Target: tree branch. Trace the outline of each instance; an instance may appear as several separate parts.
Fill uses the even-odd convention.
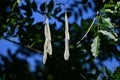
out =
[[[11,40],[7,38],[3,37],[3,39],[4,39],[15,44],[27,49],[31,51],[39,53],[43,53],[43,51],[38,50],[34,48],[30,48],[32,47],[26,45],[22,45],[21,43]]]

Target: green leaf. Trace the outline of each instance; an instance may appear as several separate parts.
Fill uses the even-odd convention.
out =
[[[21,1],[22,0],[18,0],[13,4],[12,8],[12,12],[17,4],[18,2],[18,5]]]
[[[96,57],[98,56],[99,52],[100,39],[99,36],[96,36],[94,39],[92,44],[91,45],[91,51],[93,56]]]
[[[111,22],[110,19],[111,18],[104,18],[103,21],[104,19],[104,24],[105,22],[108,28],[113,28],[114,27]]]
[[[120,67],[117,67],[114,73],[113,74],[113,80],[120,80]]]
[[[99,33],[103,33],[101,34],[108,36],[109,38],[115,40],[113,41],[117,41],[118,40],[115,35],[112,34],[112,32],[108,32],[107,30],[99,30]]]
[[[46,6],[45,2],[41,4],[40,9],[41,11],[45,11],[45,4]]]
[[[32,6],[33,10],[36,11],[37,9],[37,5],[35,1],[33,1]]]
[[[17,0],[18,5],[21,1],[22,0]]]
[[[104,8],[110,8],[116,6],[112,4],[106,4],[105,3]]]
[[[113,75],[112,73],[109,69],[108,70],[106,66],[105,69],[105,71],[106,75],[110,77],[111,79]]]
[[[102,9],[101,12],[112,13],[113,14],[115,12],[110,9]]]
[[[10,24],[12,24],[12,25],[16,23],[15,19],[11,19]]]
[[[49,13],[52,12],[53,8],[54,8],[54,4],[53,0],[51,0],[48,6],[48,11]]]

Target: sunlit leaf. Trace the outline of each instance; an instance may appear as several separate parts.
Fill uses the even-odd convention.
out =
[[[106,4],[105,3],[104,8],[108,8],[113,7],[115,6],[112,4]]]
[[[12,8],[12,12],[17,4],[18,2],[18,5],[21,1],[22,0],[18,0],[13,4]]]
[[[116,6],[115,4],[115,9],[120,8],[120,0],[119,2],[117,2]]]
[[[103,19],[104,21],[107,25],[107,27],[112,28],[114,27],[111,22],[110,19],[111,18],[105,18]]]
[[[112,13],[113,14],[115,12],[110,9],[103,9],[100,11],[108,13]]]
[[[118,40],[115,35],[112,34],[112,32],[108,32],[107,30],[100,30],[98,31],[104,35],[108,36],[109,38],[115,40],[113,41],[117,41]]]
[[[17,0],[18,5],[21,1],[22,0]]]
[[[99,52],[100,39],[99,36],[96,36],[94,39],[92,44],[91,45],[91,51],[93,56],[96,57],[98,56]]]

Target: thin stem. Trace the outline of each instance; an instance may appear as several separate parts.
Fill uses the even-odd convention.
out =
[[[87,80],[87,78],[82,74],[79,75],[85,80]]]
[[[81,39],[81,40],[77,42],[78,47],[80,43],[85,37],[86,37],[92,27],[96,20],[97,16],[96,16],[93,20],[90,26],[87,31]],[[97,11],[96,15],[100,14],[99,13],[99,11]]]
[[[11,12],[13,12],[14,9],[17,4],[17,1],[13,4]]]
[[[16,5],[20,3],[21,0],[18,0],[13,4],[11,12],[13,12],[14,8],[15,10]]]
[[[39,53],[43,53],[44,52],[39,50],[29,47],[31,46],[23,45],[22,44],[17,42],[4,37],[2,38],[4,39],[15,44],[27,49],[31,51]]]
[[[97,17],[95,17],[92,22],[90,26],[87,31],[81,39],[81,40],[77,42],[77,45],[85,38],[91,29]]]
[[[99,32],[100,28],[99,30],[100,26],[100,18],[99,16],[97,20],[98,20],[97,32],[97,36],[99,36]]]

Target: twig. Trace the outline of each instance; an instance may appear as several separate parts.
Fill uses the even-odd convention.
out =
[[[42,51],[29,47],[31,46],[22,45],[22,44],[12,40],[8,39],[4,37],[3,39],[4,39],[15,44],[20,46],[24,48],[26,48],[31,51],[39,53],[44,53]]]
[[[80,42],[86,37],[93,25],[97,17],[97,15],[93,20],[90,26],[87,31],[81,39],[81,40],[77,42],[77,44],[78,46]],[[98,10],[96,14],[97,14],[98,16],[99,12]]]
[[[92,22],[90,26],[87,31],[81,39],[81,40],[77,42],[77,45],[86,37],[93,25],[96,19],[96,17],[95,17]]]
[[[84,75],[80,74],[80,75],[84,80],[88,80],[87,79]]]

